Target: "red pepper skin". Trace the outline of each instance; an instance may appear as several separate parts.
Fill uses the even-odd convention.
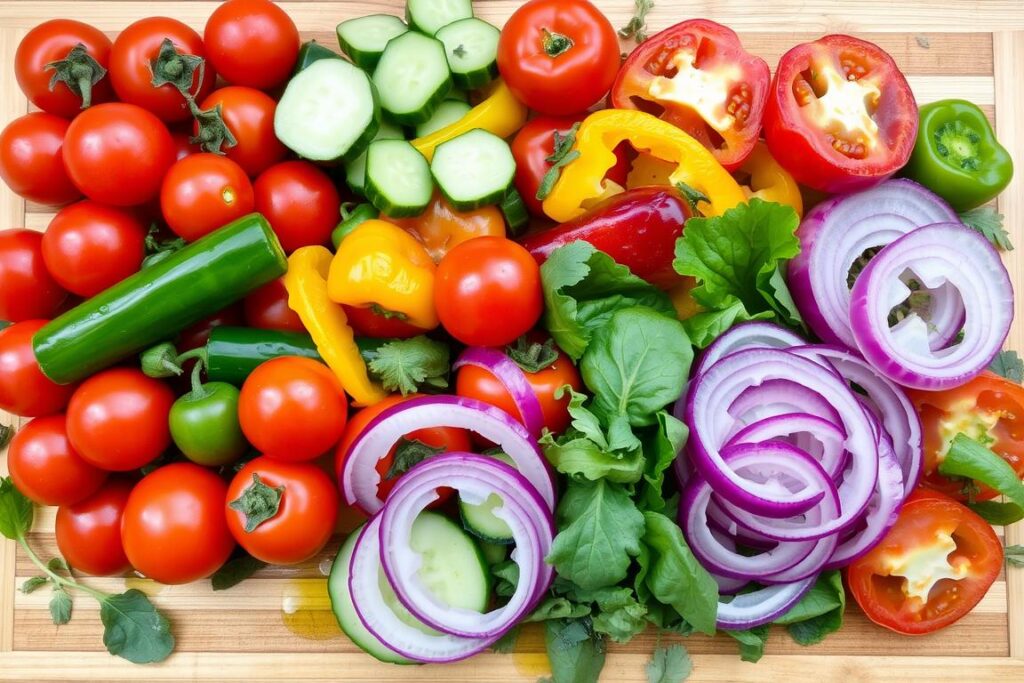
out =
[[[668,289],[683,280],[672,268],[676,240],[682,234],[684,222],[693,214],[686,202],[675,190],[661,186],[651,186],[632,189],[609,198],[594,207],[585,214],[569,222],[525,236],[520,242],[541,265],[556,248],[577,240],[583,240],[609,255],[617,262],[628,267],[634,274],[663,289]]]

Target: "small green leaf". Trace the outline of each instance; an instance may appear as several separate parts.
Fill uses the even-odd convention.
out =
[[[1014,249],[1008,233],[1004,227],[1004,216],[990,206],[982,206],[963,212],[959,216],[962,223],[980,233],[994,246],[1003,251],[1010,251]]]
[[[727,630],[725,633],[733,638],[738,642],[740,656],[743,661],[755,663],[761,659],[764,654],[765,646],[770,630],[769,625],[765,624],[748,630],[738,631]]]
[[[18,540],[24,537],[31,527],[33,518],[33,503],[15,487],[10,477],[2,477],[0,481],[0,535],[12,540]]]
[[[989,370],[1005,378],[1017,383],[1024,383],[1024,362],[1015,350],[1006,350],[1000,352],[993,360],[988,367]]]
[[[55,587],[49,604],[49,609],[53,623],[56,625],[62,625],[66,624],[70,621],[72,610],[72,598],[63,588]]]
[[[495,565],[490,569],[495,582],[495,592],[499,597],[508,598],[513,595],[517,587],[519,579],[519,569],[518,564],[512,560],[505,560]]]
[[[146,595],[136,589],[131,589],[123,593],[109,596],[101,602],[100,618],[104,626],[103,642],[109,652],[137,664],[164,661],[174,649],[175,638],[171,632],[170,622],[152,604]]]
[[[253,473],[253,482],[245,489],[240,497],[228,504],[230,508],[241,512],[245,517],[244,531],[251,533],[261,524],[277,515],[285,489],[284,485],[272,488],[263,483],[258,473]]]
[[[438,388],[447,388],[447,377],[450,366],[449,359],[450,351],[448,345],[421,335],[410,339],[388,341],[376,348],[363,353],[369,370],[381,383],[384,389],[389,392],[398,391],[406,395],[420,391],[423,386]]]
[[[384,479],[392,479],[400,476],[424,460],[445,452],[445,448],[431,446],[417,439],[410,440],[403,437],[398,442],[395,448],[395,455],[391,466],[385,475]]]
[[[47,568],[54,572],[70,572],[70,568],[63,558],[59,557],[52,557],[47,564]]]
[[[524,621],[529,622],[539,622],[554,619],[578,619],[591,615],[591,609],[589,605],[575,603],[564,597],[556,596],[550,596],[543,601],[538,606]]]
[[[597,683],[605,661],[605,648],[602,640],[594,631],[588,618],[577,620],[550,620],[545,623],[545,638],[548,656],[551,667],[553,683]]]
[[[576,123],[563,135],[556,129],[553,134],[553,153],[544,159],[551,166],[542,178],[536,193],[536,199],[543,201],[549,196],[559,178],[562,168],[579,158],[581,152],[573,149],[580,123]]]
[[[214,591],[227,590],[237,585],[246,579],[250,578],[255,572],[267,566],[265,562],[247,555],[243,555],[230,560],[214,573],[210,580]]]
[[[29,594],[45,584],[49,583],[49,578],[45,576],[35,576],[25,580],[20,588],[21,592],[25,594]]]
[[[621,38],[628,40],[632,38],[636,44],[644,43],[648,38],[646,22],[646,16],[654,6],[653,0],[635,0],[635,11],[629,22],[617,32]]]
[[[828,571],[820,574],[815,584],[807,594],[785,614],[776,619],[774,623],[787,625],[787,630],[795,642],[802,645],[811,645],[822,641],[826,636],[839,630],[842,626],[846,603],[846,596],[842,581],[841,574],[837,571]]]
[[[1024,567],[1024,545],[1015,545],[1011,546],[1007,546],[1004,551],[1006,562],[1012,566],[1017,567]]]
[[[678,643],[667,647],[661,646],[657,647],[646,667],[647,678],[649,683],[680,683],[688,678],[692,671],[692,661],[685,647]]]
[[[517,625],[508,631],[490,647],[492,651],[499,654],[508,654],[514,652],[521,630],[521,626]]]
[[[939,465],[939,473],[949,477],[960,477],[978,482],[998,491],[1010,501],[1005,503],[989,501],[971,506],[978,514],[989,519],[993,522],[1011,523],[1024,518],[1024,485],[1009,464],[1002,458],[976,441],[961,433],[954,438],[944,459]]]

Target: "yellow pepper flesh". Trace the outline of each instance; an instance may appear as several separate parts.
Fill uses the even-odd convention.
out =
[[[487,98],[474,107],[459,120],[429,135],[415,139],[410,143],[430,161],[437,146],[474,129],[480,128],[488,131],[502,138],[507,138],[520,129],[527,121],[528,109],[511,93],[504,81],[498,80]]]
[[[289,258],[289,268],[283,279],[288,295],[288,305],[298,315],[317,347],[318,352],[337,377],[357,406],[369,406],[382,400],[388,395],[379,385],[371,380],[364,361],[355,342],[355,337],[342,308],[328,298],[327,279],[333,254],[321,245],[299,248]]]
[[[799,187],[794,179],[771,155],[765,143],[759,141],[751,154],[739,169],[739,173],[749,176],[747,184],[741,186],[748,199],[754,197],[791,206],[799,216],[803,216],[803,202]]]
[[[409,324],[427,330],[435,328],[439,323],[434,303],[434,289],[435,263],[425,248],[414,236],[395,224],[380,220],[368,220],[361,224],[342,241],[330,265],[327,288],[330,299],[336,303],[358,307],[368,307],[375,304],[389,312],[401,314]]]
[[[621,142],[628,141],[639,151],[676,165],[669,179],[670,184],[683,183],[707,196],[709,201],[698,206],[704,215],[719,215],[746,200],[741,188],[701,143],[673,125],[644,112],[633,110],[602,110],[589,115],[577,131],[575,149],[581,155],[563,168],[559,180],[543,204],[545,214],[559,222],[566,222],[584,213],[590,204],[607,193],[607,188],[603,180],[606,173],[616,162],[614,150]]]

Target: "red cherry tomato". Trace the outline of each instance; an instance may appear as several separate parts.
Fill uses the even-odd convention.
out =
[[[377,338],[390,338],[407,339],[424,333],[424,330],[395,317],[387,317],[374,312],[372,307],[363,308],[343,305],[349,324],[358,336]]]
[[[71,175],[64,167],[62,152],[70,123],[65,119],[42,112],[34,112],[13,120],[0,133],[0,178],[18,195],[30,201],[55,206],[66,204],[81,197],[83,192],[72,182]]]
[[[91,84],[90,57],[102,70],[108,67],[111,41],[103,32],[92,26],[72,19],[61,19],[45,21],[29,31],[21,41],[15,55],[15,73],[20,87],[30,102],[43,111],[67,118],[74,118],[83,107],[82,93],[70,90],[69,82],[79,89],[78,74],[72,74],[74,70],[84,70],[84,81]],[[108,78],[101,77],[99,81],[86,87],[90,103],[95,104],[113,100],[113,91]],[[49,65],[63,61],[59,71]],[[80,44],[84,49],[84,55],[78,50],[71,52]],[[58,80],[50,85],[56,75]]]
[[[288,294],[281,279],[276,279],[257,289],[247,295],[243,302],[246,323],[251,327],[265,329],[304,333],[307,332],[298,315],[288,305]]]
[[[108,473],[84,461],[69,442],[66,429],[66,419],[63,413],[34,419],[19,430],[11,442],[7,460],[11,476],[16,487],[29,498],[40,505],[68,505],[76,503],[92,495],[106,480]]]
[[[49,415],[62,411],[67,405],[75,389],[75,385],[57,385],[43,374],[35,358],[32,346],[32,336],[49,321],[43,320],[26,320],[0,330],[0,410],[24,417],[35,417]]]
[[[284,250],[289,253],[303,246],[326,244],[339,220],[341,200],[335,185],[327,174],[312,164],[302,161],[290,161],[271,166],[256,179],[254,186],[255,192],[256,210],[264,215],[278,237]]]
[[[228,489],[225,508],[228,527],[237,542],[253,557],[273,565],[291,565],[306,561],[321,551],[329,540],[335,528],[339,505],[339,493],[336,485],[326,473],[315,464],[286,462],[263,456],[249,462],[235,475]],[[276,514],[249,529],[251,510],[245,503],[254,496],[253,487],[283,488]]]
[[[139,219],[137,213],[120,208],[103,205],[90,200],[85,200],[61,209],[52,220],[42,240],[42,251],[48,269],[61,286],[73,293],[83,297],[91,297],[138,271],[145,254],[146,227]]]
[[[179,54],[203,58],[205,54],[202,38],[193,29],[178,20],[166,17],[148,17],[132,23],[119,33],[112,46],[109,77],[120,100],[139,106],[153,113],[163,121],[170,123],[188,120],[193,116],[184,97],[173,84],[167,83],[154,87],[153,61],[157,59],[163,42],[169,38]],[[189,91],[197,101],[202,101],[213,88],[216,78],[216,69],[207,63],[204,69],[195,69]]]
[[[187,241],[193,241],[253,211],[255,204],[252,184],[245,172],[238,164],[223,156],[209,153],[192,154],[174,163],[163,180],[160,197],[162,214],[169,228]]]
[[[282,84],[289,77],[297,59],[300,44],[297,28],[286,12],[272,2],[265,0],[230,0],[217,7],[208,20],[204,32],[204,39],[209,49],[209,59],[224,79],[233,84],[268,90]]]
[[[530,108],[545,114],[559,116],[582,112],[598,102],[608,92],[620,67],[620,49],[615,29],[597,6],[586,0],[531,0],[518,8],[506,22],[499,39],[497,60],[500,73],[515,96]]]
[[[247,378],[241,390],[239,401],[239,418],[244,435],[255,448],[269,456],[288,461],[312,460],[334,446],[342,436],[347,416],[347,404],[343,389],[334,374],[323,364],[307,358],[291,357],[279,357],[263,363]]]
[[[179,335],[176,344],[177,349],[182,352],[198,348],[205,345],[209,338],[212,329],[219,326],[244,326],[246,322],[242,307],[237,303],[229,306],[183,330]]]
[[[435,303],[441,323],[452,336],[466,345],[500,346],[510,343],[534,327],[544,309],[539,267],[531,255],[521,246],[507,239],[495,237],[481,237],[459,244],[443,258],[437,268],[435,282]]]
[[[140,468],[158,457],[171,443],[167,416],[175,399],[174,393],[164,384],[143,374],[140,370],[128,368],[115,368],[98,373],[84,381],[72,397],[67,410],[68,434],[72,444],[84,459],[100,468],[112,471],[126,471]]]
[[[56,542],[62,556],[75,570],[94,576],[112,576],[124,574],[131,566],[125,553],[121,535],[122,520],[129,496],[134,486],[131,480],[112,476],[98,491],[77,503],[60,507],[57,512],[55,526]]]
[[[48,318],[54,315],[66,298],[67,294],[50,274],[45,264],[43,250],[43,234],[31,230],[17,229],[0,231],[0,320],[15,322],[36,318]]]
[[[216,90],[202,102],[201,109],[209,110],[219,106],[222,118],[236,140],[236,145],[223,145],[221,151],[230,159],[237,163],[250,177],[255,177],[274,164],[284,160],[288,151],[277,138],[274,130],[275,100],[259,90],[250,87],[230,86]]]
[[[225,519],[224,508],[227,486],[217,474],[196,464],[181,462],[161,467],[143,478],[130,493],[123,515],[121,535],[126,555],[133,567],[147,577],[166,584],[188,583],[211,576],[229,557],[235,545]]]
[[[201,150],[198,144],[191,141],[192,135],[189,131],[176,130],[171,132],[175,161],[180,160],[190,155],[199,153]]]
[[[131,104],[109,103],[92,107],[80,114],[69,127],[63,152],[64,164],[72,180],[89,198],[102,203],[120,206],[133,206],[145,203],[157,197],[163,177],[175,160],[175,148],[170,133],[158,118],[146,110]]]

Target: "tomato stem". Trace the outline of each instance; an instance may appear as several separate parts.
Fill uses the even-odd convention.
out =
[[[54,585],[75,590],[79,590],[90,595],[100,602],[106,601],[108,595],[100,591],[82,584],[71,578],[62,577],[54,571],[42,561],[30,546],[24,536],[20,536],[18,541],[30,559],[50,580]]]
[[[50,69],[54,71],[49,84],[49,90],[54,90],[58,83],[63,82],[71,92],[79,96],[82,100],[81,109],[85,109],[91,106],[91,91],[93,86],[106,76],[107,70],[98,63],[88,52],[84,44],[78,42],[63,59],[46,64],[45,69]]]
[[[543,47],[546,54],[550,57],[555,58],[567,52],[574,46],[574,42],[569,36],[562,34],[550,31],[546,28],[542,28],[543,38]]]

